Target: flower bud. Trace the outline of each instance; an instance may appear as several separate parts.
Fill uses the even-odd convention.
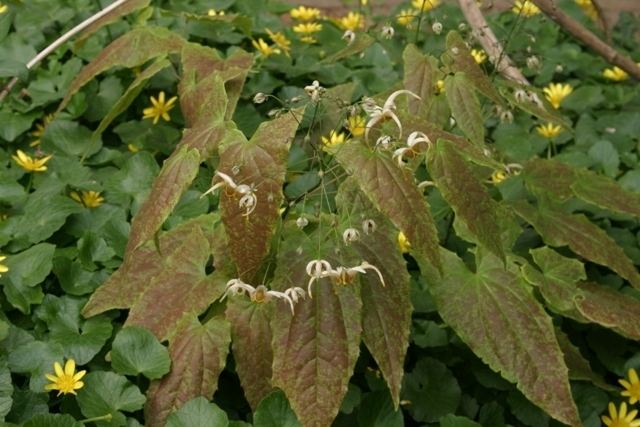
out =
[[[441,33],[443,30],[443,25],[439,22],[437,21],[432,24],[432,31],[437,35],[441,34]]]
[[[257,93],[256,93],[253,99],[253,102],[256,104],[261,104],[265,102],[267,98],[267,97],[264,93],[260,92],[259,92]]]

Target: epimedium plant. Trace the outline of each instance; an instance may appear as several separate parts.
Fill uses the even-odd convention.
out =
[[[640,283],[637,271],[621,247],[581,211],[588,205],[630,220],[640,212],[640,198],[607,177],[551,159],[532,158],[518,165],[499,156],[488,139],[484,121],[490,107],[497,106],[503,114],[515,107],[568,130],[570,123],[556,111],[554,95],[487,77],[461,36],[449,32],[443,54],[438,58],[409,43],[403,52],[404,73],[400,81],[373,98],[360,98],[353,83],[325,89],[322,80],[310,82],[272,111],[271,119],[256,125],[254,133],[237,127],[237,105],[248,75],[259,71],[262,63],[244,50],[232,47],[225,54],[160,26],[142,25],[115,39],[75,76],[58,111],[73,109],[82,88],[112,67],[133,69],[136,77],[74,155],[91,158],[101,133],[130,106],[149,79],[163,72],[177,73],[177,97],[185,127],[180,140],[161,167],[146,198],[140,198],[118,269],[93,292],[81,312],[106,341],[112,332],[106,316],[115,309],[128,310],[125,328],[116,336],[110,358],[120,374],[143,375],[152,380],[145,397],[129,389],[106,409],[136,410],[144,401],[147,425],[172,425],[185,410],[212,411],[206,401],[215,391],[230,349],[247,402],[255,409],[275,387],[282,389],[302,425],[331,425],[342,404],[363,343],[379,367],[396,408],[400,405],[406,355],[411,327],[410,275],[397,244],[399,232],[410,245],[410,255],[417,263],[441,318],[480,359],[554,419],[571,426],[582,425],[569,386],[569,378],[598,380],[579,351],[553,323],[551,313],[583,323],[598,324],[628,338],[639,339],[637,320],[640,310],[637,298],[591,281],[584,267],[604,266],[636,288]],[[207,191],[199,191],[214,207],[211,212],[184,220],[170,216],[197,181],[213,179]],[[375,39],[357,31],[342,44],[343,48],[322,61],[329,66],[365,51]],[[158,357],[147,364],[117,349],[125,342],[147,341]],[[160,94],[145,115],[159,122],[175,101]],[[115,373],[88,373],[85,382],[117,384],[127,390]],[[206,18],[245,28],[241,17],[216,14]],[[85,207],[99,196],[75,193]],[[106,410],[99,405],[83,414],[99,418]],[[52,246],[42,242],[28,251],[53,252]],[[7,295],[11,303],[29,307],[16,293]],[[438,371],[438,364],[427,360],[417,368]],[[265,57],[271,55],[259,40],[252,45]],[[88,362],[93,355],[77,353],[78,363]],[[313,38],[314,26],[296,32]],[[98,25],[102,25],[124,13],[120,10]],[[147,7],[148,2],[135,2],[134,9]],[[168,342],[169,367],[166,349],[155,341]],[[269,97],[259,93],[256,103]],[[340,131],[346,120],[348,135]]]

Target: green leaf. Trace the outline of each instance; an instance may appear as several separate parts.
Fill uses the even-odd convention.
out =
[[[459,72],[454,75],[445,77],[445,94],[453,117],[460,128],[467,137],[475,144],[480,145],[484,143],[485,130],[484,123],[479,102],[465,74]]]
[[[84,40],[103,27],[119,20],[123,17],[136,11],[149,6],[151,0],[129,0],[107,13],[87,27],[81,32],[76,41],[76,44],[80,44]]]
[[[241,297],[235,298],[231,297],[227,302],[226,317],[231,324],[232,346],[236,368],[245,396],[251,407],[255,409],[261,401],[273,388],[271,384],[273,356],[271,344],[272,334],[270,323],[273,308],[271,304],[256,304]]]
[[[439,419],[440,427],[482,427],[480,424],[465,417],[453,415],[454,414],[449,414]]]
[[[286,397],[283,392],[278,390],[271,393],[262,400],[254,412],[253,421],[254,427],[302,427],[295,414],[292,410]]]
[[[394,404],[386,390],[381,390],[366,394],[362,400],[358,413],[358,425],[361,427],[404,427],[404,421],[402,411]]]
[[[0,421],[4,420],[6,415],[8,414],[11,408],[13,402],[12,395],[14,390],[12,383],[11,374],[6,360],[3,356],[0,360]]]
[[[140,66],[152,59],[172,53],[179,53],[186,41],[174,32],[167,29],[158,27],[145,26],[132,29],[111,43],[101,51],[99,55],[83,68],[71,83],[65,97],[58,108],[59,112],[67,105],[73,95],[97,75],[111,68],[118,66],[130,68]]]
[[[441,266],[438,250],[439,246],[435,225],[430,213],[429,207],[424,197],[414,183],[413,177],[407,170],[399,168],[390,158],[383,154],[369,149],[360,142],[354,141],[342,145],[335,155],[337,159],[350,175],[354,176],[360,187],[378,209],[386,215],[407,237],[412,245],[412,250],[421,256],[426,256],[431,264],[440,270]]]
[[[354,41],[345,47],[330,55],[320,62],[323,64],[331,64],[336,62],[341,59],[354,56],[362,52],[367,48],[373,44],[377,40],[364,32],[358,32],[356,37]]]
[[[185,317],[178,327],[176,333],[170,343],[169,347],[172,363],[171,372],[159,381],[153,381],[147,393],[148,399],[145,409],[147,425],[163,425],[172,410],[180,407],[191,399],[200,396],[209,398],[213,395],[217,388],[218,377],[223,370],[228,354],[229,344],[231,340],[229,324],[226,320],[220,317],[213,317],[203,324],[195,317]]]
[[[475,177],[463,158],[458,154],[449,141],[440,140],[427,153],[428,164],[430,173],[445,200],[449,203],[456,216],[456,220],[462,221],[469,235],[462,238],[471,237],[475,243],[482,245],[488,250],[505,262],[506,258],[501,239],[501,230],[498,222],[497,203],[493,200],[485,187]]]
[[[280,216],[279,210],[283,199],[282,189],[285,179],[288,151],[298,126],[298,121],[293,113],[283,115],[271,121],[263,122],[248,143],[241,135],[236,139],[220,146],[220,163],[217,171],[227,174],[238,184],[255,185],[257,200],[254,211],[247,215],[246,209],[239,206],[239,195],[225,186],[220,193],[220,208],[222,212],[222,218],[229,241],[229,249],[231,257],[235,263],[240,278],[251,283],[270,247],[270,241]]]
[[[117,427],[126,425],[126,418],[123,412],[133,412],[141,409],[145,401],[145,397],[136,386],[128,381],[125,377],[111,372],[94,371],[88,373],[83,379],[85,386],[80,390],[76,399],[84,416],[88,418],[103,416],[109,414],[113,415],[111,421],[97,421],[96,425],[100,427],[109,426]]]
[[[446,250],[441,250],[445,268],[441,279],[421,263],[421,270],[427,272],[430,289],[443,319],[477,355],[495,371],[511,382],[515,382],[519,390],[530,400],[557,420],[576,427],[581,425],[569,388],[568,371],[564,363],[563,356],[555,336],[551,319],[537,301],[515,267],[509,265],[507,271],[499,259],[490,254],[476,255],[476,272],[472,273],[456,255]]]
[[[420,359],[412,371],[406,374],[402,397],[412,402],[408,409],[415,421],[428,422],[436,422],[441,416],[455,411],[460,404],[461,390],[456,379],[448,368],[441,362],[432,358],[426,357]]]
[[[168,417],[166,427],[209,427],[213,425],[222,427],[226,427],[230,424],[226,413],[216,405],[203,397],[197,397],[187,402],[177,411],[173,413]]]
[[[600,140],[591,147],[588,152],[589,157],[596,163],[600,165],[603,171],[607,176],[614,177],[618,175],[618,173],[620,162],[620,158],[618,152],[612,143],[606,140]]]
[[[403,82],[404,88],[419,96],[421,100],[414,99],[413,97],[409,98],[408,103],[409,113],[416,114],[427,109],[434,95],[434,85],[433,70],[436,66],[434,58],[425,55],[413,44],[408,44],[403,52],[404,72]]]
[[[568,246],[576,253],[595,263],[608,267],[630,282],[635,287],[640,288],[640,275],[633,264],[618,245],[601,229],[592,223],[583,214],[570,214],[548,205],[535,207],[525,202],[519,202],[512,205],[519,216],[532,225],[548,245],[557,247]]]
[[[54,372],[54,362],[63,362],[64,353],[63,348],[60,344],[49,342],[35,341],[30,337],[29,341],[21,344],[14,348],[8,355],[8,361],[10,370],[15,373],[30,373],[29,389],[37,393],[43,393],[45,384],[48,382],[44,374]]]
[[[38,414],[29,419],[23,426],[26,427],[81,427],[85,424],[75,420],[71,415],[63,414]]]
[[[569,377],[571,380],[584,381],[589,381],[601,388],[610,391],[616,391],[615,387],[610,385],[599,375],[594,372],[593,371],[588,360],[582,355],[578,347],[574,346],[567,335],[563,331],[556,327],[556,336],[561,349],[564,355],[565,362],[569,370]]]
[[[122,265],[92,296],[82,312],[84,316],[89,317],[114,308],[131,308],[126,324],[141,326],[151,330],[161,342],[170,336],[178,321],[185,316],[202,313],[212,302],[220,296],[224,288],[224,278],[217,273],[206,275],[205,268],[211,253],[211,241],[204,236],[212,236],[214,217],[206,214],[184,223],[168,232],[161,234],[157,242],[149,242],[127,255]]]
[[[55,249],[55,245],[43,243],[34,246],[24,251],[14,255],[7,256],[7,259],[2,263],[8,267],[9,271],[3,274],[0,282],[4,283],[3,290],[10,304],[26,314],[30,313],[30,305],[42,302],[43,294],[41,288],[36,286],[42,283],[49,274],[52,268],[52,260]]]
[[[574,195],[571,189],[571,185],[575,182],[576,176],[576,171],[570,166],[553,159],[533,159],[525,163],[522,174],[526,186],[531,192],[540,197],[551,197],[556,200],[563,201],[570,199]]]
[[[134,375],[142,374],[150,379],[158,379],[170,371],[171,362],[167,348],[161,344],[151,332],[143,328],[135,326],[128,326],[119,331],[113,342],[111,353],[111,362],[115,372],[125,375]]]
[[[0,121],[3,125],[0,128],[0,137],[8,142],[12,142],[19,136],[31,128],[33,122],[36,117],[33,115],[21,114],[5,111],[0,111]]]

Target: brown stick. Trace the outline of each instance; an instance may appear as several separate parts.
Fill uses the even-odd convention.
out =
[[[574,20],[559,9],[553,0],[530,0],[535,4],[549,17],[574,37],[589,47],[605,59],[610,63],[620,68],[636,79],[640,81],[640,67],[630,58],[622,54],[600,39],[593,33]]]
[[[607,41],[607,43],[611,43],[612,39],[610,29],[602,7],[599,2],[599,0],[591,0],[591,4],[592,3],[596,11],[597,15],[597,19],[604,33],[605,38]]]
[[[485,19],[476,1],[477,0],[459,0],[460,7],[467,21],[471,27],[474,36],[479,42],[487,53],[490,60],[496,69],[506,78],[524,85],[529,85],[528,81],[517,67],[515,67],[499,41]]]

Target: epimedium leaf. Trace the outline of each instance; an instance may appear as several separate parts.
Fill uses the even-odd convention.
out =
[[[87,374],[83,379],[85,385],[82,390],[78,395],[76,399],[84,416],[88,418],[99,417],[109,414],[113,415],[111,421],[98,421],[95,425],[102,426],[122,426],[126,425],[126,417],[122,412],[133,412],[142,408],[145,402],[145,397],[140,391],[138,387],[127,380],[125,377],[112,372],[92,371]]]
[[[575,404],[572,399],[568,379],[568,371],[555,335],[551,319],[534,297],[514,266],[508,265],[506,270],[503,263],[494,255],[477,250],[476,259],[476,273],[471,272],[459,257],[453,253],[442,249],[445,270],[440,279],[421,259],[421,269],[427,276],[431,291],[442,318],[481,359],[506,379],[516,383],[517,387],[527,398],[554,418],[566,424],[577,427],[581,425]]]
[[[349,174],[353,176],[362,190],[378,209],[388,217],[407,237],[412,244],[412,248],[416,253],[426,257],[435,268],[442,269],[438,250],[439,246],[434,220],[431,216],[427,202],[414,183],[413,178],[408,171],[398,167],[392,159],[378,152],[373,151],[358,141],[351,141],[342,145],[336,153],[336,158]]]
[[[111,362],[115,372],[125,375],[134,375],[142,374],[150,379],[156,379],[160,378],[167,373],[170,369],[171,362],[167,348],[161,344],[155,336],[149,330],[135,326],[128,326],[119,331],[112,344],[111,355]]]
[[[546,101],[540,90],[536,90],[531,86],[524,86],[517,83],[506,80],[503,83],[507,86],[499,87],[499,91],[502,96],[508,100],[511,105],[514,105],[523,111],[532,115],[542,120],[559,125],[565,129],[572,129],[572,123],[565,118]],[[534,93],[543,102],[542,106],[528,99],[520,100],[514,95],[517,90]],[[513,90],[509,90],[509,86],[513,88]]]
[[[525,163],[522,173],[527,188],[533,193],[537,195],[545,195],[561,201],[567,200],[574,196],[570,186],[575,182],[576,176],[575,170],[570,166],[553,159],[533,159]]]
[[[517,214],[534,227],[548,245],[557,247],[567,246],[576,253],[595,263],[608,267],[630,282],[635,287],[640,287],[640,275],[631,261],[624,252],[606,232],[592,223],[583,214],[570,214],[552,206],[548,203],[535,207],[523,201],[512,204]]]
[[[563,331],[556,327],[556,336],[561,349],[564,355],[564,359],[569,371],[569,377],[571,380],[584,381],[590,381],[595,385],[605,390],[614,391],[617,389],[610,385],[599,375],[594,372],[593,371],[588,360],[583,356],[578,347],[577,347],[570,341],[568,336]]]
[[[576,174],[576,179],[570,187],[574,194],[579,198],[602,208],[608,209],[612,211],[636,216],[640,216],[640,194],[624,190],[617,182],[610,178],[587,170],[578,170]]]
[[[103,27],[117,21],[121,18],[136,11],[149,6],[151,0],[129,0],[104,15],[99,19],[95,21],[84,29],[79,35],[76,44],[80,43],[94,33]]]
[[[198,396],[209,397],[213,395],[217,387],[218,378],[225,365],[231,339],[229,322],[219,316],[212,317],[203,324],[195,317],[184,317],[181,322],[174,337],[171,341],[169,347],[172,363],[171,371],[159,381],[153,381],[147,393],[148,399],[145,409],[147,425],[163,425],[171,411],[182,406],[188,401]]]
[[[299,124],[292,112],[263,123],[248,142],[242,136],[220,146],[220,163],[217,170],[230,176],[238,185],[243,184],[254,186],[257,199],[254,210],[249,214],[239,204],[240,195],[225,186],[220,194],[220,208],[227,235],[230,254],[236,265],[239,278],[251,282],[269,249],[269,244],[279,217],[279,209],[283,199],[282,188],[284,184],[289,148]]]
[[[277,389],[265,397],[259,404],[254,413],[253,420],[254,427],[302,427],[295,414],[292,410],[288,401],[284,393]]]
[[[424,108],[429,105],[434,92],[433,69],[436,65],[431,57],[424,54],[413,44],[408,44],[403,53],[404,71],[403,84],[405,89],[409,90],[420,97],[420,100],[412,98],[408,99],[408,105],[409,113],[413,114],[417,114]]]
[[[445,78],[445,94],[453,117],[460,128],[467,137],[475,144],[480,145],[484,143],[485,129],[480,105],[478,100],[465,73],[458,72]]]
[[[252,408],[256,408],[261,401],[272,389],[271,380],[272,374],[273,352],[271,346],[272,335],[270,323],[273,308],[272,304],[256,304],[240,296],[236,298],[232,296],[227,300],[226,317],[231,324],[232,348],[236,365],[236,370],[246,397]]]
[[[494,84],[472,57],[469,49],[459,33],[453,31],[448,33],[446,41],[447,52],[444,54],[451,60],[449,65],[454,72],[464,72],[468,79],[478,91],[498,105],[505,105],[504,100],[497,91]]]
[[[355,181],[351,178],[342,183],[336,199],[339,208],[347,213],[349,217],[361,220],[373,220],[376,225],[374,231],[369,234],[362,232],[359,240],[351,243],[352,248],[360,257],[378,268],[385,280],[386,286],[382,286],[377,276],[368,274],[360,278],[362,306],[362,339],[376,361],[388,385],[395,408],[399,405],[402,380],[404,372],[404,361],[409,342],[411,324],[410,277],[407,271],[404,259],[397,245],[397,233],[387,219],[375,209],[363,193],[358,190]]]
[[[211,254],[211,241],[204,236],[212,236],[215,219],[212,215],[204,215],[187,221],[168,232],[160,234],[157,242],[149,242],[126,255],[122,265],[101,287],[96,290],[83,310],[83,315],[89,317],[111,309],[120,308],[131,308],[126,324],[142,326],[150,330],[162,341],[170,336],[177,322],[183,317],[192,313],[199,314],[222,294],[224,287],[224,280],[219,274],[205,275],[205,267]]]
[[[464,160],[457,152],[449,141],[439,140],[427,153],[427,158],[430,174],[445,200],[449,203],[457,218],[463,222],[470,235],[474,240],[505,262],[506,258],[501,239],[501,232],[498,220],[497,203],[493,200],[485,187],[477,180]]]
[[[177,411],[171,414],[167,420],[166,427],[205,427],[214,426],[225,427],[229,425],[229,421],[225,412],[216,405],[203,397],[197,397],[187,402]]]
[[[295,313],[292,317],[283,304],[280,308],[282,312],[274,316],[272,321],[274,361],[273,366],[273,385],[282,389],[301,423],[306,426],[329,427],[339,410],[357,359],[361,334],[360,318],[362,308],[356,283],[345,287],[336,287],[327,279],[314,283],[313,298],[306,297],[295,305]],[[310,244],[299,254],[295,245],[306,242],[308,238],[304,233],[292,231],[286,247],[281,249],[272,285],[279,291],[308,282],[305,268],[306,262],[315,257],[316,246]]]
[[[99,53],[97,57],[84,67],[71,83],[66,95],[58,108],[58,112],[65,108],[72,96],[97,75],[115,66],[121,66],[131,68],[142,65],[152,59],[172,53],[179,53],[186,41],[176,33],[164,28],[147,26],[132,29],[111,43]]]

